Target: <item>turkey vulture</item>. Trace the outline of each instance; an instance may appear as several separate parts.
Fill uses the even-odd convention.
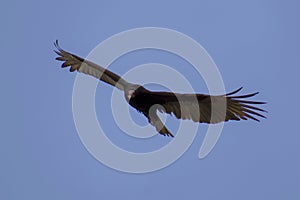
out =
[[[149,122],[154,126],[159,133],[165,136],[169,136],[174,137],[172,133],[168,130],[157,115],[157,111],[175,115],[179,119],[189,119],[195,122],[206,123],[218,123],[223,121],[236,120],[245,120],[250,119],[258,121],[257,117],[265,118],[265,116],[260,113],[266,111],[254,105],[263,104],[266,102],[244,100],[247,98],[255,96],[259,92],[243,95],[233,96],[242,89],[242,87],[232,92],[222,95],[216,95],[214,96],[202,94],[183,94],[168,92],[157,92],[151,91],[140,85],[130,83],[125,80],[116,74],[90,61],[84,59],[78,56],[63,50],[60,47],[57,40],[54,44],[57,49],[55,52],[60,56],[55,59],[63,62],[61,66],[63,68],[70,66],[70,72],[76,71],[87,74],[118,88],[119,90],[124,91],[124,95],[127,102],[138,111],[142,113],[147,117]],[[224,115],[218,107],[224,105],[223,110]],[[212,116],[212,109],[214,113]]]

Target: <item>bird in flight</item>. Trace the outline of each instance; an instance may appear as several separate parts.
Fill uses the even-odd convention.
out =
[[[213,124],[225,121],[233,120],[237,121],[251,119],[259,122],[259,117],[266,118],[262,113],[266,111],[256,106],[260,104],[265,104],[265,102],[245,100],[247,98],[255,96],[259,92],[243,95],[234,95],[242,89],[242,87],[232,92],[226,94],[220,95],[192,94],[184,94],[169,92],[163,92],[151,91],[140,85],[131,83],[128,82],[118,75],[108,70],[103,67],[92,62],[84,59],[76,55],[63,50],[59,45],[58,40],[54,44],[57,49],[55,52],[60,56],[55,59],[63,62],[61,66],[63,68],[70,67],[70,72],[77,71],[94,77],[115,87],[124,92],[124,95],[127,102],[138,111],[146,116],[150,124],[156,128],[156,131],[165,136],[169,136],[174,137],[172,133],[168,130],[158,116],[156,111],[173,115],[179,119],[188,119],[196,122]]]

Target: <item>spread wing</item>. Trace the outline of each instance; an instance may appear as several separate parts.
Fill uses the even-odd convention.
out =
[[[157,109],[161,112],[175,115],[179,119],[189,119],[195,122],[206,123],[218,123],[223,121],[236,120],[244,120],[251,119],[259,122],[259,117],[266,118],[262,113],[266,111],[256,106],[260,104],[265,104],[265,102],[245,100],[246,99],[254,96],[259,93],[255,93],[243,95],[234,96],[243,88],[239,88],[239,89],[230,93],[223,95],[213,96],[201,94],[179,94],[167,92],[153,92],[151,95],[155,104],[160,104],[165,109]]]
[[[70,65],[70,72],[78,71],[92,76],[120,89],[120,90],[124,90],[125,86],[129,84],[129,83],[116,74],[92,62],[84,59],[71,53],[67,52],[60,48],[59,44],[57,39],[54,45],[58,49],[54,51],[60,56],[56,58],[56,60],[63,61],[62,68],[69,67]]]

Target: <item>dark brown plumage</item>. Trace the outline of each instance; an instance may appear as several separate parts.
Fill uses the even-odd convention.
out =
[[[258,92],[250,94],[235,96],[242,88],[223,95],[216,95],[214,96],[202,94],[183,94],[168,92],[154,92],[147,89],[140,85],[129,83],[116,74],[96,64],[61,49],[57,40],[55,43],[56,50],[54,51],[60,56],[56,58],[56,60],[63,61],[62,68],[70,67],[70,72],[78,71],[95,77],[123,91],[127,102],[138,111],[142,113],[147,117],[149,122],[153,125],[160,134],[174,137],[173,135],[164,125],[157,115],[157,111],[173,114],[177,119],[187,119],[202,123],[218,123],[223,121],[236,120],[244,120],[251,119],[257,121],[259,121],[258,117],[266,118],[261,113],[266,111],[254,105],[265,104],[264,102],[244,100],[248,98],[255,96]]]

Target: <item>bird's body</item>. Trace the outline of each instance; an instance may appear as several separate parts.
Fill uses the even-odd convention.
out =
[[[61,49],[56,41],[55,45],[58,51],[55,51],[59,56],[57,60],[63,61],[62,67],[70,67],[71,72],[76,71],[87,74],[118,88],[119,90],[124,91],[124,96],[127,102],[138,111],[142,113],[147,117],[149,122],[153,125],[160,134],[169,136],[173,136],[171,132],[166,128],[157,115],[157,111],[169,114],[173,114],[177,119],[189,119],[195,122],[206,123],[217,123],[230,120],[247,120],[248,118],[259,121],[255,116],[266,118],[258,112],[267,112],[264,110],[253,105],[258,104],[265,104],[263,102],[244,100],[257,94],[258,93],[246,94],[248,95],[232,96],[242,89],[242,88],[228,94],[212,96],[203,94],[183,94],[168,92],[156,92],[148,90],[140,85],[130,83],[125,80],[116,74],[96,64]]]

